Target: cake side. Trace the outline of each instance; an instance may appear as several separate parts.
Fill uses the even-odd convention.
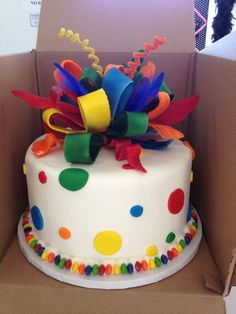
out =
[[[86,260],[90,263],[119,263],[131,260],[140,260],[162,255],[172,248],[176,246],[189,230],[192,223],[190,217],[187,225],[187,216],[189,209],[189,192],[192,157],[189,149],[185,147],[181,141],[174,141],[167,149],[160,151],[145,150],[142,159],[148,171],[144,174],[137,171],[127,171],[121,168],[120,163],[114,159],[110,150],[102,149],[94,165],[70,164],[65,161],[62,149],[58,146],[48,155],[40,159],[35,157],[30,147],[27,152],[26,157],[27,181],[32,223],[32,227],[35,237],[41,240],[43,246],[52,248],[62,256],[74,258],[81,262]],[[69,181],[74,178],[68,175],[66,186],[60,178],[64,171],[73,171],[77,169],[87,174],[87,179],[83,186],[72,191]],[[82,177],[77,179],[83,181]]]

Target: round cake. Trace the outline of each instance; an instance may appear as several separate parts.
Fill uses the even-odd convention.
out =
[[[26,238],[30,246],[37,249],[42,259],[52,260],[56,264],[62,268],[66,266],[70,269],[79,271],[79,266],[83,265],[83,273],[92,272],[95,264],[98,268],[104,265],[104,272],[109,269],[111,273],[127,273],[131,271],[139,271],[146,268],[156,268],[160,263],[164,264],[178,255],[190,242],[195,234],[197,225],[196,218],[189,203],[192,158],[191,151],[180,141],[174,141],[166,149],[159,151],[147,150],[143,152],[142,159],[147,171],[146,173],[132,170],[124,170],[121,162],[115,160],[111,149],[103,148],[100,152],[95,163],[91,165],[73,164],[66,162],[62,148],[59,144],[46,156],[40,159],[36,157],[32,151],[32,145],[28,150],[26,156],[26,171],[30,211],[26,213],[24,217]]]
[[[85,51],[94,51],[87,56],[94,61],[90,67],[82,67],[73,60],[68,59],[52,63],[55,67],[54,76],[56,85],[52,86],[48,98],[33,95],[23,91],[13,91],[14,95],[24,100],[33,108],[42,110],[42,124],[46,134],[34,142],[26,152],[25,167],[28,188],[29,208],[24,211],[18,231],[21,248],[31,263],[47,274],[55,278],[72,284],[95,288],[125,288],[142,285],[161,280],[184,267],[195,256],[201,237],[201,226],[198,230],[198,218],[196,212],[189,203],[190,184],[192,179],[191,165],[195,154],[190,144],[183,140],[184,134],[172,126],[182,121],[194,110],[200,98],[196,95],[182,100],[174,100],[174,95],[166,83],[164,72],[157,72],[157,66],[152,62],[145,63],[145,57],[165,43],[165,39],[154,35],[152,43],[144,43],[143,49],[133,52],[131,61],[120,64],[107,64],[105,68],[101,66],[93,48],[87,46],[88,40],[81,42],[77,34],[62,28],[58,37],[69,39],[80,44],[85,44]]]

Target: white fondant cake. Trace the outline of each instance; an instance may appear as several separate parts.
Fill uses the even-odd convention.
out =
[[[122,168],[122,162],[115,160],[113,150],[102,148],[96,160],[92,165],[78,164],[72,164],[65,161],[63,149],[57,145],[48,155],[41,158],[36,158],[30,147],[26,155],[26,170],[30,211],[29,218],[24,227],[32,226],[33,238],[43,248],[43,252],[52,252],[62,260],[78,261],[78,264],[91,265],[118,265],[131,263],[134,267],[135,261],[145,261],[149,264],[151,258],[172,258],[167,253],[172,252],[175,258],[174,249],[178,254],[181,241],[187,233],[191,235],[191,230],[196,231],[191,216],[189,204],[190,176],[192,160],[191,151],[180,141],[174,141],[166,149],[158,151],[145,150],[142,159],[142,163],[145,167],[147,173],[134,170],[126,170]],[[28,239],[30,245],[33,240]]]

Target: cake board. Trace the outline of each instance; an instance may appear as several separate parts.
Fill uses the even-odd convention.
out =
[[[47,275],[62,282],[68,283],[74,285],[87,288],[102,289],[126,289],[146,285],[160,281],[174,274],[186,266],[196,255],[200,244],[202,233],[202,224],[198,215],[198,229],[196,234],[188,246],[179,254],[177,258],[171,261],[159,268],[155,268],[154,270],[148,270],[144,272],[134,273],[125,275],[121,274],[118,276],[85,276],[75,275],[74,273],[64,269],[59,269],[55,264],[51,264],[40,259],[38,255],[28,245],[25,239],[24,233],[21,222],[21,218],[18,227],[18,239],[20,248],[24,255],[31,264]]]

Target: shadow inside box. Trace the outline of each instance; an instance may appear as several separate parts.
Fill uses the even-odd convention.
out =
[[[150,313],[157,313],[158,310],[164,313],[184,313],[214,313],[218,314],[225,313],[225,306],[222,296],[206,288],[204,279],[206,274],[211,274],[217,278],[216,269],[207,245],[204,239],[202,239],[198,252],[194,259],[186,266],[181,270],[172,276],[159,282],[140,287],[121,290],[102,290],[82,288],[63,283],[53,279],[47,276],[38,270],[29,263],[21,252],[18,243],[17,237],[15,237],[12,242],[0,265],[0,299],[3,300],[1,306],[5,313],[22,313],[30,309],[34,309],[34,313],[42,313],[45,309],[45,303],[47,308],[53,307],[52,313],[74,313],[75,309],[79,308],[82,313],[130,313],[134,311],[137,313],[143,313],[147,311]]]

